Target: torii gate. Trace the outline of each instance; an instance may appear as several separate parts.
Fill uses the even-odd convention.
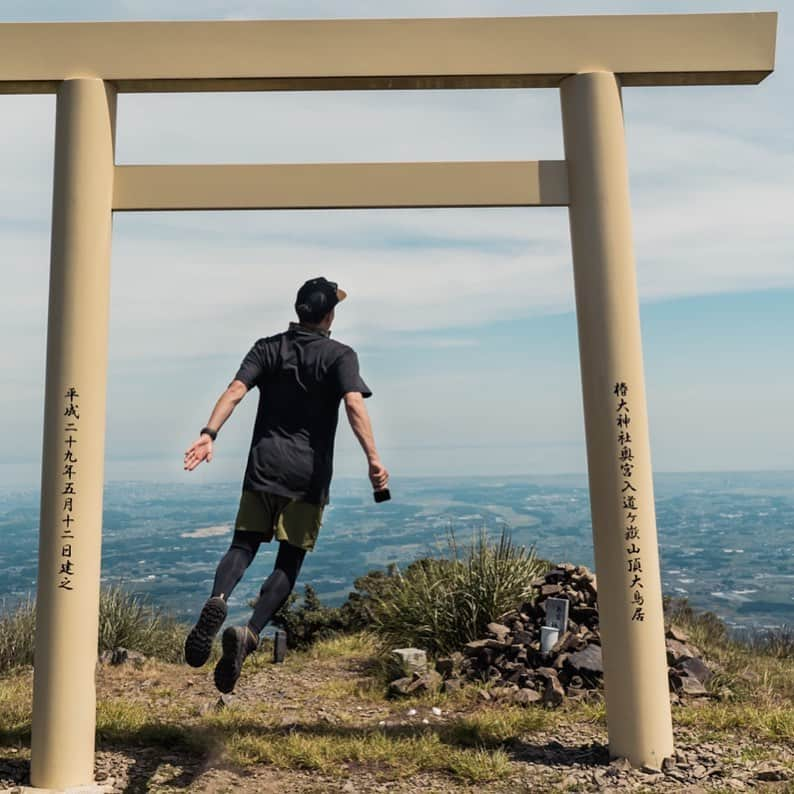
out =
[[[111,220],[113,212],[161,210],[520,206],[568,206],[571,231],[595,558],[598,576],[610,754],[657,767],[674,751],[663,632],[662,604],[620,86],[756,84],[773,71],[777,17],[775,13],[732,14],[369,20],[75,23],[0,24],[0,93],[57,93],[57,100],[32,740],[31,784],[48,788],[90,785],[93,781],[96,663],[104,458]],[[114,157],[116,92],[380,90],[531,87],[560,88],[566,159],[562,161],[180,166],[116,166]]]

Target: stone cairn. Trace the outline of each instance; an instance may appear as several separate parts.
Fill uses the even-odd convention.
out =
[[[566,698],[578,699],[591,697],[603,684],[603,669],[597,598],[596,576],[585,567],[566,563],[553,568],[544,576],[531,582],[534,598],[503,615],[496,622],[488,624],[485,637],[465,644],[462,652],[436,660],[436,676],[415,668],[410,675],[392,683],[392,694],[410,694],[440,685],[446,692],[456,690],[466,681],[491,682],[493,686],[481,692],[485,700],[502,699],[525,705],[537,702],[551,708],[560,706]],[[674,701],[680,696],[708,695],[704,686],[713,674],[700,657],[699,650],[687,642],[687,637],[678,627],[670,626],[665,634],[670,687]],[[569,600],[568,625],[548,654],[540,651],[540,629],[545,623],[545,600],[551,597]]]

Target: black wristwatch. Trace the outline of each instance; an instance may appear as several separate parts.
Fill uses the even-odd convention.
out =
[[[210,437],[213,442],[216,440],[217,435],[217,431],[213,430],[209,427],[205,427],[200,430],[200,435],[206,434]]]

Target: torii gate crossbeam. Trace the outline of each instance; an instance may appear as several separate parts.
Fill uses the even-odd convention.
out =
[[[591,502],[611,755],[658,767],[673,750],[664,643],[660,578],[620,86],[757,84],[774,69],[776,13],[738,14],[454,19],[0,24],[0,93],[57,93],[57,104],[32,741],[31,784],[45,789],[89,785],[93,781],[95,682],[103,488],[111,221],[113,211],[146,210],[488,206],[569,206]],[[363,90],[549,87],[560,88],[566,157],[564,162],[263,165],[241,166],[119,166],[115,164],[116,93],[123,91]]]

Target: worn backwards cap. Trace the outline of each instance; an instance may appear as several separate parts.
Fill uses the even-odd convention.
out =
[[[298,291],[295,304],[295,309],[301,321],[318,322],[340,302],[347,297],[347,293],[339,288],[336,282],[330,281],[323,277],[318,277],[305,282]]]

